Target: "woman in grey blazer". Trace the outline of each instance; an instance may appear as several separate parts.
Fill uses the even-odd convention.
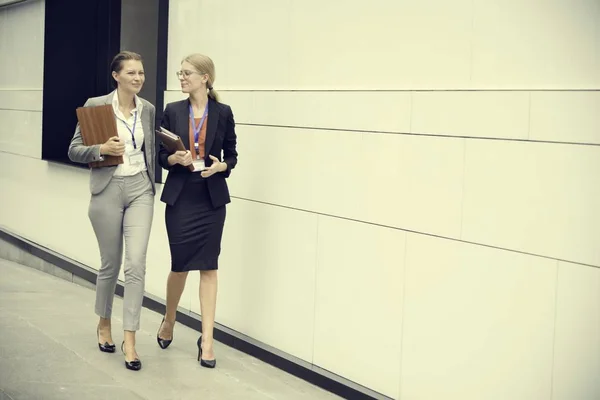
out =
[[[125,356],[125,367],[131,370],[140,370],[142,365],[135,349],[135,334],[139,327],[145,280],[146,255],[153,216],[154,198],[155,143],[154,139],[155,121],[155,109],[153,105],[137,96],[143,85],[145,79],[141,55],[125,51],[115,55],[110,67],[116,90],[107,95],[88,99],[84,106],[112,105],[115,115],[118,134],[102,145],[84,146],[78,124],[68,152],[69,157],[73,162],[88,163],[102,160],[104,155],[123,156],[123,164],[107,167],[91,168],[90,185],[91,197],[88,214],[98,242],[101,258],[101,266],[97,276],[95,312],[100,317],[97,329],[99,351],[111,353],[116,352],[111,333],[111,318],[114,293],[120,269],[124,243],[125,247],[124,276],[125,280],[123,319],[124,339],[121,348]]]

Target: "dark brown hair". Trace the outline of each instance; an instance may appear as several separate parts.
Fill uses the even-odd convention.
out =
[[[112,80],[112,84],[115,88],[119,85],[112,77],[112,72],[118,73],[122,70],[124,61],[132,60],[136,60],[142,62],[144,62],[140,54],[134,52],[128,51],[122,51],[115,56],[112,61],[110,67],[110,71]]]

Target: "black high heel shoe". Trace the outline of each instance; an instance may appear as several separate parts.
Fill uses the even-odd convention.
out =
[[[202,336],[200,336],[197,342],[198,348],[198,362],[199,360],[201,366],[208,368],[215,368],[216,364],[216,359],[210,360],[205,360],[201,358],[202,352],[201,342]]]
[[[165,320],[165,318],[164,317],[157,333],[157,342],[161,349],[165,349],[172,343],[173,339],[173,333],[172,335],[172,339],[170,340],[160,338],[159,335],[160,331]]]
[[[107,342],[107,341],[103,344],[99,343],[99,327],[97,327],[98,346],[100,351],[103,352],[110,353],[114,353],[115,351],[116,346],[113,344],[112,345]]]
[[[134,361],[129,361],[125,360],[125,367],[130,370],[137,371],[139,371],[142,367],[141,359],[140,361],[137,357]],[[125,355],[124,348],[124,340],[122,343],[121,349],[124,355]]]

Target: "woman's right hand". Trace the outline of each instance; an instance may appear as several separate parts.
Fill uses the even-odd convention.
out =
[[[168,158],[168,162],[170,166],[177,164],[179,164],[183,166],[188,166],[192,163],[192,159],[190,151],[178,151],[173,154],[171,154]]]
[[[118,156],[122,156],[125,151],[125,147],[124,143],[120,140],[118,136],[114,136],[109,139],[105,143],[101,145],[100,150],[100,154],[103,155]]]

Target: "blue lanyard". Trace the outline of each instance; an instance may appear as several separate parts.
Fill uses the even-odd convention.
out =
[[[195,122],[194,118],[193,111],[191,104],[189,106],[189,113],[192,126],[194,133],[194,141],[197,147],[198,145],[199,147],[198,139],[199,141],[199,134],[206,118],[207,117],[208,109],[208,101],[205,109],[204,113],[198,126],[197,128]]]
[[[135,111],[134,117],[133,130],[129,128],[128,124],[123,120],[121,120],[123,123],[127,128],[131,134],[132,136],[132,140],[134,149],[137,149],[134,133],[135,133],[135,129],[137,120],[137,111]]]

